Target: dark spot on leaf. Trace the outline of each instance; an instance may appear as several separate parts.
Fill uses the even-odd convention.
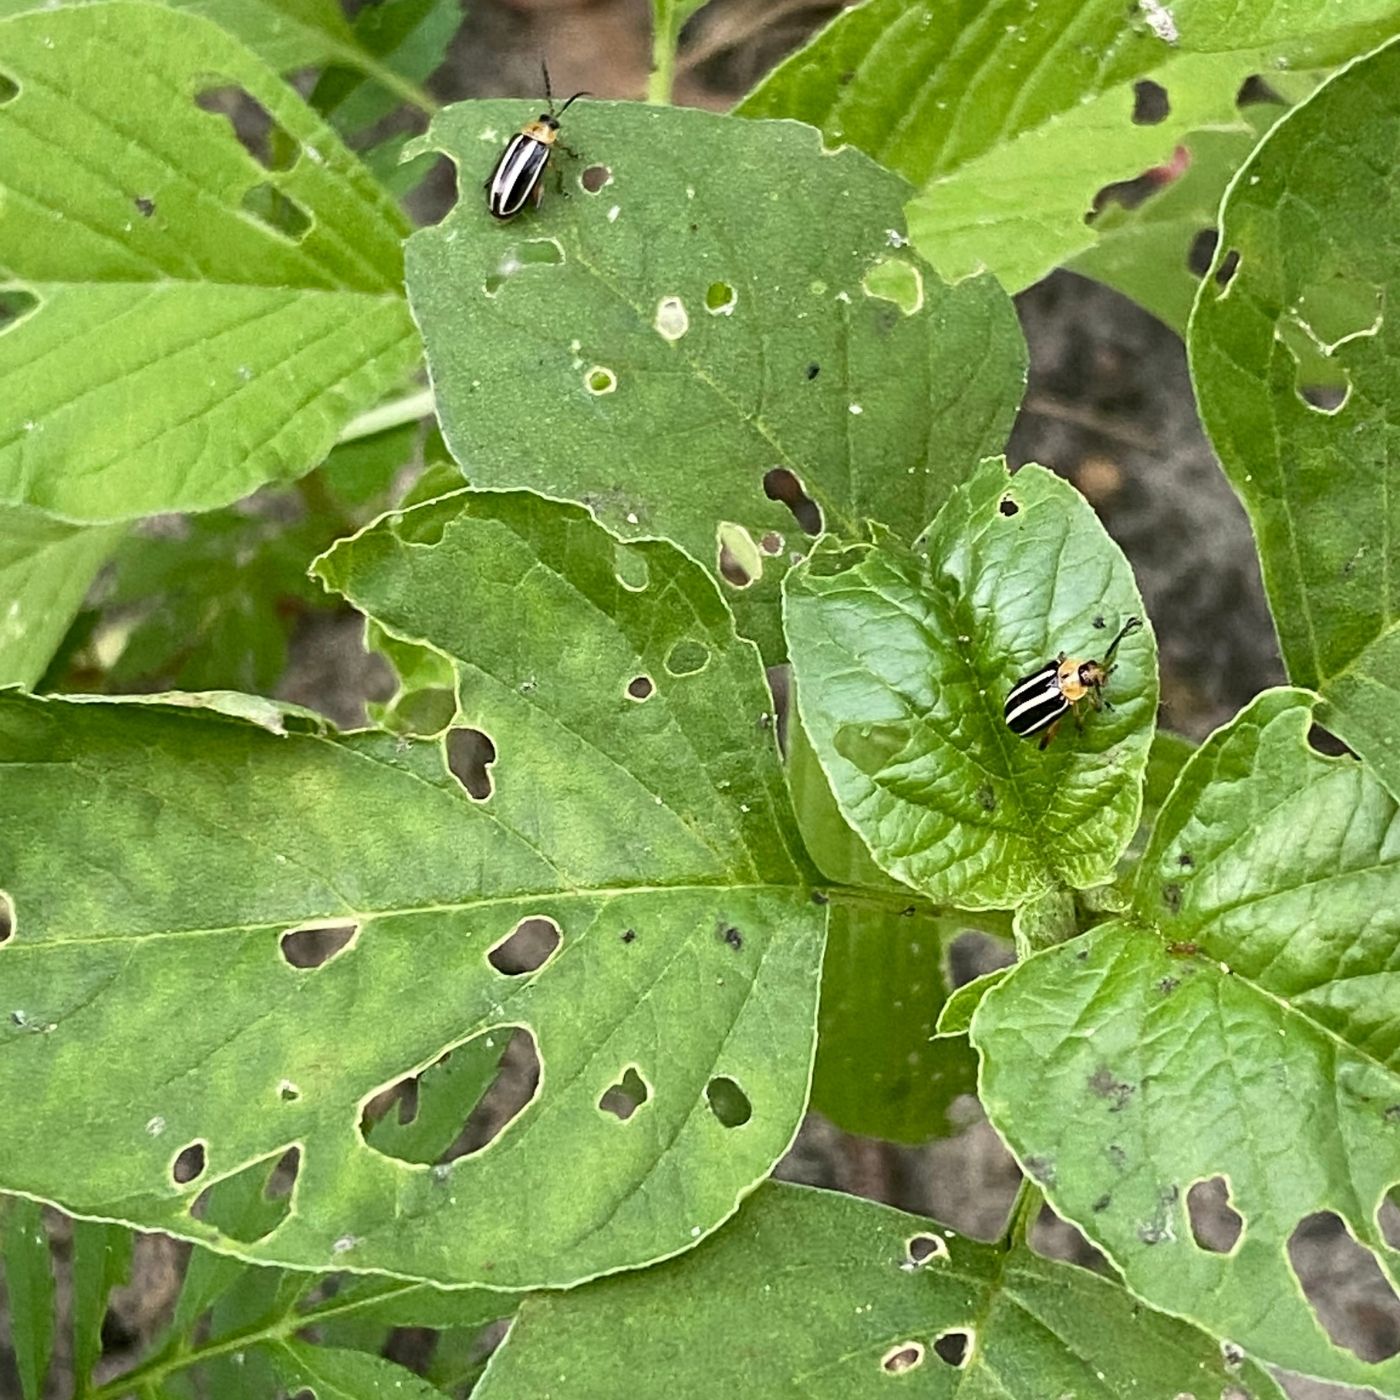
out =
[[[322,967],[338,955],[350,944],[358,929],[356,924],[338,926],[301,928],[289,931],[281,936],[280,946],[283,957],[292,966],[299,969],[316,969]]]
[[[204,1172],[206,1165],[206,1153],[205,1146],[202,1142],[196,1141],[183,1148],[172,1165],[172,1178],[177,1185],[184,1185],[194,1181]]]
[[[925,1352],[921,1344],[912,1341],[899,1344],[889,1349],[881,1358],[881,1369],[888,1374],[895,1375],[910,1371],[918,1367],[924,1359]]]
[[[735,927],[722,927],[720,935],[722,939],[728,946],[737,951],[742,950],[744,940],[740,930]]]
[[[1178,865],[1186,870],[1194,867],[1194,857],[1188,852],[1181,852],[1178,857]]]
[[[1024,1158],[1024,1166],[1027,1173],[1034,1179],[1042,1184],[1049,1185],[1053,1184],[1056,1178],[1055,1164],[1052,1159],[1037,1154]]]
[[[1274,105],[1288,105],[1272,86],[1260,75],[1252,74],[1245,78],[1236,94],[1236,105],[1241,108],[1251,105],[1269,104]]]
[[[823,891],[817,890],[812,892],[812,903],[819,905],[828,905],[830,902],[830,896]]]
[[[1007,496],[1000,501],[998,508],[1001,515],[1005,517],[1011,517],[1018,514],[1020,507],[1011,497]]]
[[[1196,955],[1199,951],[1198,945],[1194,941],[1186,940],[1182,941],[1171,941],[1166,944],[1166,951],[1170,956],[1187,957]]]
[[[611,181],[612,175],[610,168],[605,165],[596,164],[588,167],[583,171],[580,177],[580,183],[583,189],[590,194],[597,194]]]
[[[1171,977],[1164,977],[1158,983],[1158,990],[1164,996],[1168,996],[1176,989],[1179,984],[1178,979]]]
[[[644,701],[653,694],[655,687],[651,679],[644,675],[640,675],[632,679],[626,688],[628,696],[637,701]]]
[[[1076,961],[1082,962],[1087,961],[1088,955],[1088,949],[1080,949],[1075,955]]]
[[[1094,1095],[1111,1101],[1110,1112],[1120,1112],[1128,1106],[1135,1087],[1117,1079],[1106,1066],[1101,1066],[1088,1078],[1088,1087]]]
[[[737,1128],[747,1123],[752,1118],[752,1106],[747,1096],[737,1082],[725,1075],[710,1079],[705,1091],[708,1104],[715,1117],[725,1128]]]
[[[4,72],[0,70],[0,106],[4,106],[15,99],[19,95],[20,87],[16,81]]]
[[[481,731],[473,728],[456,728],[449,731],[446,740],[446,751],[449,770],[463,786],[473,800],[484,801],[490,797],[493,789],[492,776],[488,770],[497,758],[497,750],[491,738]]]
[[[962,1330],[954,1330],[942,1334],[934,1340],[933,1349],[936,1355],[947,1364],[954,1367],[960,1367],[964,1364],[969,1350],[970,1334]]]
[[[1164,885],[1162,889],[1162,901],[1172,914],[1178,913],[1181,907],[1182,899],[1182,887],[1178,884],[1174,882]]]
[[[1232,1250],[1243,1232],[1244,1220],[1230,1202],[1227,1182],[1223,1176],[1217,1175],[1208,1179],[1195,1182],[1188,1190],[1186,1200],[1188,1217],[1193,1237],[1198,1247],[1209,1252],[1225,1254]]]
[[[1111,1164],[1117,1169],[1122,1169],[1126,1164],[1127,1158],[1124,1150],[1119,1144],[1109,1144],[1106,1149],[1106,1153]]]
[[[536,972],[547,962],[561,944],[561,932],[559,926],[549,917],[536,916],[522,919],[508,936],[490,950],[487,955],[488,962],[497,971],[510,977]]]
[[[995,811],[997,806],[996,794],[990,784],[983,784],[979,787],[977,796],[982,809],[989,812]]]
[[[1400,1123],[1400,1104],[1394,1104],[1387,1107],[1384,1111],[1383,1117],[1387,1123]]]
[[[760,541],[760,547],[767,555],[777,555],[782,551],[784,543],[781,535],[770,531],[763,536]]]
[[[283,1081],[278,1088],[279,1099],[284,1102],[298,1102],[301,1096],[300,1089],[294,1084],[289,1081]]]
[[[820,372],[820,366],[814,362],[808,364],[805,374],[808,381],[815,380],[818,376]]]
[[[145,218],[149,218],[153,216],[156,206],[154,200],[147,197],[137,196],[134,200],[135,206],[140,214]]]
[[[683,639],[673,645],[665,658],[664,667],[672,676],[681,676],[695,674],[705,669],[709,662],[710,656],[709,650],[699,642],[688,639]]]
[[[26,289],[18,287],[0,288],[0,334],[12,328],[40,306],[40,298]]]
[[[263,182],[246,191],[241,201],[243,211],[269,229],[293,242],[300,242],[312,226],[312,218],[303,208],[270,183]]]
[[[770,499],[784,504],[790,511],[799,527],[809,536],[817,536],[822,532],[823,522],[820,509],[806,493],[802,484],[794,473],[786,468],[778,467],[766,472],[763,479],[764,494]]]
[[[1332,1342],[1371,1364],[1400,1353],[1400,1300],[1380,1267],[1372,1250],[1357,1241],[1342,1218],[1332,1211],[1321,1211],[1302,1218],[1288,1239],[1288,1258],[1310,1308]],[[1344,1290],[1335,1284],[1340,1278],[1348,1281]]]
[[[1094,1201],[1091,1208],[1094,1213],[1101,1213],[1109,1208],[1112,1202],[1112,1195],[1104,1194]]]
[[[631,944],[636,940],[637,934],[634,929],[628,928],[621,933],[620,938],[624,944]]]
[[[268,170],[283,171],[290,169],[300,155],[300,146],[290,135],[246,89],[236,85],[207,87],[195,94],[194,101],[200,109],[226,119],[240,144],[261,165]]]
[[[1170,103],[1167,90],[1158,83],[1151,80],[1140,80],[1134,86],[1134,108],[1131,121],[1136,125],[1156,125],[1163,121],[1170,113]]]
[[[597,1104],[601,1111],[611,1114],[621,1121],[627,1121],[650,1096],[650,1091],[635,1067],[629,1065],[618,1081],[605,1090]]]
[[[1106,625],[1105,618],[1101,615],[1097,615],[1093,620],[1092,625],[1097,629],[1102,630]]]

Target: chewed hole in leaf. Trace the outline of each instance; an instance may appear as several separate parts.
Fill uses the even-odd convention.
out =
[[[267,170],[282,171],[290,169],[300,154],[300,145],[247,90],[237,85],[222,84],[204,87],[195,94],[194,101],[199,108],[226,120],[238,141],[255,161]]]
[[[689,329],[689,318],[682,300],[677,296],[668,296],[659,301],[654,320],[654,328],[663,339],[673,342],[682,338]]]
[[[585,386],[591,394],[601,395],[613,392],[617,389],[617,377],[611,369],[603,366],[594,366],[585,373]]]
[[[739,1128],[752,1119],[752,1106],[747,1096],[737,1082],[726,1076],[719,1076],[710,1080],[705,1090],[707,1102],[716,1119],[726,1128]]]
[[[358,925],[353,923],[347,925],[313,926],[294,929],[283,934],[279,945],[284,958],[292,967],[300,969],[319,969],[349,948],[358,931]]]
[[[1253,105],[1273,105],[1284,106],[1289,105],[1279,93],[1260,74],[1251,74],[1244,79],[1236,95],[1236,107],[1243,108]]]
[[[1217,300],[1224,298],[1227,294],[1240,265],[1240,255],[1237,249],[1230,249],[1219,259],[1214,275],[1214,281],[1221,290],[1217,296]]]
[[[4,71],[0,70],[0,106],[4,106],[15,99],[20,94],[20,85]]]
[[[497,1140],[535,1098],[540,1083],[541,1065],[533,1034],[525,1027],[516,1027],[510,1034],[492,1080],[467,1116],[458,1137],[439,1158],[439,1165],[480,1152]],[[498,1045],[503,1032],[496,1033]]]
[[[1187,258],[1187,269],[1197,279],[1204,278],[1211,266],[1219,241],[1219,232],[1214,226],[1200,228],[1193,237],[1188,249]]]
[[[1020,508],[1019,505],[1011,496],[1008,495],[1003,497],[999,503],[998,508],[999,514],[1005,517],[1012,517],[1019,513]]]
[[[673,676],[693,675],[702,671],[708,666],[710,659],[710,650],[698,641],[683,639],[673,645],[665,659],[665,669]]]
[[[1311,410],[1329,415],[1336,415],[1346,406],[1351,394],[1351,385],[1349,380],[1343,385],[1300,382],[1296,385],[1297,395]]]
[[[1306,740],[1310,749],[1317,753],[1330,758],[1345,758],[1356,759],[1357,755],[1340,739],[1319,724],[1311,724],[1307,732]]]
[[[396,732],[408,735],[429,737],[441,734],[451,723],[456,713],[456,698],[452,690],[442,687],[426,687],[409,692],[394,708],[393,727]]]
[[[556,951],[562,940],[561,930],[554,920],[542,915],[521,920],[507,937],[493,947],[487,954],[488,962],[496,971],[508,976],[517,976],[538,971]]]
[[[1167,90],[1161,84],[1146,78],[1137,82],[1134,86],[1134,107],[1131,119],[1135,125],[1156,125],[1165,120],[1171,109]]]
[[[245,213],[275,233],[293,242],[299,242],[312,227],[312,218],[303,208],[270,183],[263,182],[246,191],[240,203]]]
[[[923,307],[924,293],[922,276],[917,267],[899,258],[885,258],[873,265],[863,279],[862,286],[868,296],[892,302],[907,316],[917,313]]]
[[[883,1355],[880,1362],[881,1368],[886,1374],[897,1375],[917,1368],[925,1359],[925,1347],[917,1341],[906,1341],[889,1348]]]
[[[1334,1345],[1347,1349],[1365,1362],[1378,1362],[1400,1353],[1400,1302],[1371,1250],[1359,1243],[1338,1214],[1322,1210],[1301,1219],[1290,1236],[1287,1245],[1288,1258],[1304,1294],[1319,1323]]]
[[[24,288],[16,287],[0,288],[0,334],[13,328],[39,307],[41,301],[36,295]]]
[[[172,1179],[178,1185],[185,1185],[194,1181],[203,1174],[206,1166],[206,1150],[204,1142],[196,1141],[186,1146],[176,1157],[171,1168]]]
[[[761,576],[763,565],[763,556],[749,531],[741,525],[722,521],[717,530],[717,544],[718,548],[717,567],[720,574],[728,584],[737,589],[745,589]]]
[[[299,1147],[293,1146],[287,1150],[275,1164],[268,1176],[263,1195],[265,1200],[272,1201],[286,1200],[290,1197],[300,1172],[301,1154]]]
[[[713,315],[731,315],[736,308],[738,297],[736,289],[729,283],[720,281],[710,284],[706,291],[705,302],[706,310]]]
[[[605,165],[597,164],[588,167],[582,172],[579,181],[581,187],[585,192],[595,195],[612,182],[613,178],[611,169]]]
[[[645,675],[640,675],[631,679],[626,688],[626,692],[629,698],[638,702],[646,701],[655,691],[655,686],[651,678]]]
[[[294,1186],[301,1168],[300,1150],[293,1147],[248,1165],[230,1176],[212,1182],[201,1191],[190,1207],[190,1216],[218,1229],[222,1234],[241,1243],[254,1244],[270,1236],[290,1216]]]
[[[635,1066],[628,1066],[619,1079],[605,1090],[598,1102],[598,1108],[622,1121],[629,1120],[639,1107],[650,1099],[650,1090]]]
[[[1384,1193],[1376,1212],[1377,1227],[1382,1237],[1392,1249],[1400,1250],[1400,1182]]]
[[[449,770],[462,785],[473,800],[484,802],[490,798],[493,788],[493,780],[489,769],[497,758],[497,750],[491,738],[482,731],[472,728],[454,728],[446,736],[446,751]]]
[[[441,542],[453,510],[441,508],[433,504],[426,504],[390,517],[390,529],[403,543],[417,547],[433,547]]]
[[[614,571],[619,583],[630,592],[644,592],[649,583],[649,568],[645,556],[641,551],[620,543],[615,546],[614,555]]]
[[[909,1238],[906,1247],[906,1263],[912,1267],[921,1267],[932,1259],[949,1257],[949,1250],[944,1240],[935,1235],[921,1234]]]
[[[14,906],[8,894],[0,890],[0,946],[12,938],[15,928]]]
[[[768,499],[779,502],[787,507],[804,533],[814,537],[822,534],[823,522],[820,508],[806,493],[800,480],[791,470],[779,467],[766,472],[763,479],[763,490]]]
[[[1193,1183],[1186,1196],[1187,1211],[1192,1235],[1198,1247],[1209,1252],[1225,1254],[1232,1252],[1243,1234],[1245,1221],[1230,1203],[1228,1183],[1223,1176],[1219,1175]]]
[[[940,1360],[950,1366],[959,1368],[965,1365],[971,1350],[972,1333],[968,1330],[954,1329],[940,1334],[933,1343],[933,1350]]]

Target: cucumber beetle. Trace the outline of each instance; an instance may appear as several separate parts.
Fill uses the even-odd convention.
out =
[[[487,191],[487,206],[491,215],[502,221],[509,220],[519,213],[528,199],[539,205],[542,195],[540,183],[557,139],[562,115],[576,99],[589,93],[577,92],[555,114],[547,67],[542,64],[546,95],[550,110],[524,126],[508,142],[484,187]]]
[[[1130,617],[1112,641],[1102,661],[1066,657],[1064,653],[1018,681],[1009,692],[1004,705],[1004,720],[1017,736],[1028,737],[1044,732],[1038,747],[1043,750],[1051,741],[1064,714],[1072,708],[1079,721],[1078,703],[1088,697],[1096,710],[1108,704],[1102,697],[1102,690],[1115,665],[1114,659],[1122,639],[1142,626],[1140,618]]]

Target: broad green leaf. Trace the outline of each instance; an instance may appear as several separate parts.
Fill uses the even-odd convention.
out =
[[[357,1351],[314,1345],[290,1339],[268,1349],[273,1371],[289,1393],[297,1393],[300,1387],[309,1387],[318,1400],[445,1400],[443,1392],[405,1368],[383,1358]]]
[[[1400,759],[1395,719],[1400,690],[1400,572],[1392,567],[1400,530],[1400,497],[1391,488],[1400,435],[1392,413],[1400,354],[1400,321],[1385,310],[1400,293],[1400,192],[1375,172],[1390,165],[1400,135],[1400,46],[1398,41],[1340,72],[1276,126],[1238,176],[1224,204],[1221,257],[1238,253],[1238,264],[1225,287],[1208,278],[1193,313],[1189,339],[1192,373],[1204,421],[1225,470],[1250,515],[1284,659],[1292,681],[1320,691],[1329,703],[1318,716],[1400,792]],[[1302,396],[1331,376],[1342,384],[1346,400],[1329,412]],[[1337,147],[1324,162],[1316,158],[1324,140]]]
[[[985,997],[972,1022],[972,1039],[982,1055],[982,1097],[991,1119],[1056,1208],[1108,1253],[1136,1294],[1292,1370],[1396,1393],[1400,1359],[1368,1363],[1334,1344],[1300,1292],[1287,1247],[1301,1220],[1330,1210],[1394,1278],[1400,1250],[1385,1241],[1376,1212],[1400,1174],[1400,847],[1400,817],[1394,800],[1361,762],[1323,757],[1306,742],[1315,700],[1301,691],[1267,691],[1188,761],[1159,817],[1136,877],[1130,915],[1022,963]],[[1194,1186],[1222,1177],[1243,1230],[1229,1254],[1195,1241],[1189,1213]]]
[[[76,1392],[80,1395],[85,1392],[94,1366],[102,1352],[102,1327],[111,1290],[126,1280],[131,1266],[133,1233],[119,1225],[75,1220],[71,1222],[72,1240],[71,1264],[73,1353],[72,1368]]]
[[[849,531],[870,516],[916,532],[979,458],[1002,448],[1023,386],[1024,349],[1010,301],[988,277],[948,288],[902,246],[904,183],[854,151],[824,153],[815,133],[793,124],[757,124],[703,112],[583,102],[570,109],[563,134],[579,156],[557,155],[563,191],[547,175],[543,207],[503,227],[490,218],[478,187],[510,132],[537,109],[514,102],[463,103],[439,115],[425,144],[457,162],[463,198],[444,222],[413,235],[408,248],[409,291],[424,334],[445,438],[474,486],[525,488],[582,502],[622,537],[665,536],[714,569],[724,544],[753,582],[723,585],[746,630],[777,655],[777,588],[792,556],[810,542],[785,502],[800,483],[831,531]],[[867,282],[881,266],[906,280],[898,289]],[[589,194],[580,182],[590,169],[608,182]]]
[[[31,509],[0,506],[0,685],[16,684],[32,688],[44,673],[78,611],[93,579],[124,533],[122,526],[81,527],[60,522]]]
[[[1181,736],[1159,729],[1153,735],[1144,777],[1143,802],[1139,826],[1123,857],[1120,874],[1125,873],[1142,855],[1160,810],[1167,800],[1182,769],[1195,751],[1195,745]]]
[[[10,1336],[24,1400],[41,1400],[53,1350],[55,1289],[50,1247],[39,1202],[18,1197],[9,1201],[0,1228]]]
[[[948,961],[950,944],[966,926],[962,920],[931,917],[925,907],[867,907],[843,904],[839,894],[831,912],[823,972],[817,1053],[811,1104],[847,1132],[915,1145],[953,1131],[947,1112],[958,1096],[976,1093],[976,1059],[965,1040],[934,1040],[935,1025],[952,988]]]
[[[287,711],[280,734],[214,712],[126,702],[67,703],[0,696],[0,864],[15,923],[0,957],[9,1015],[0,1020],[0,1099],[23,1092],[32,1109],[26,1133],[0,1139],[0,1184],[63,1202],[71,1211],[169,1231],[245,1258],[304,1268],[352,1268],[497,1289],[567,1283],[683,1250],[719,1224],[788,1147],[804,1107],[813,1049],[824,912],[811,900],[771,729],[756,724],[770,702],[755,650],[737,637],[716,585],[668,543],[622,545],[580,511],[523,495],[465,493],[386,518],[321,561],[321,575],[395,637],[438,652],[451,666],[458,694],[456,730],[430,742],[373,731],[338,737]],[[517,1029],[535,1044],[540,1084],[491,1146],[430,1167],[392,1157],[363,1140],[368,1102],[470,1043]],[[233,1177],[255,1184],[295,1144],[300,1172],[269,1231],[190,1211],[202,1189]],[[490,957],[531,917],[557,925],[555,951],[532,973]],[[355,934],[321,965],[295,965],[287,934],[329,925]],[[646,1085],[646,1098],[625,1121],[599,1104],[630,1071]],[[465,727],[490,736],[496,758],[484,772],[463,765]],[[174,1168],[196,1142],[201,1171],[182,1183]]]
[[[946,1400],[1036,1400],[1064,1395],[1086,1400],[1193,1395],[1281,1400],[1282,1391],[1253,1363],[1227,1359],[1211,1336],[1142,1307],[1123,1289],[1076,1267],[955,1237],[926,1220],[850,1196],[776,1184],[763,1187],[722,1233],[682,1259],[568,1293],[530,1296],[478,1389],[479,1400],[510,1400],[519,1396],[613,1397],[633,1393],[644,1376],[646,1393],[702,1400],[721,1395],[858,1399],[899,1393]]]
[[[268,480],[296,478],[325,457],[344,421],[403,379],[418,358],[418,344],[400,287],[403,218],[320,118],[248,50],[206,20],[155,5],[117,3],[41,11],[0,21],[0,76],[18,91],[0,105],[0,281],[18,318],[0,328],[0,504],[35,506],[73,521],[94,522],[227,504]],[[261,162],[238,142],[228,116],[197,105],[242,91],[272,118]]]
[[[1011,970],[1010,966],[994,969],[976,978],[953,991],[940,1011],[936,1025],[936,1034],[941,1037],[966,1036],[970,1029],[972,1016],[988,991],[1002,980]]]
[[[1048,749],[1012,734],[1003,720],[1003,703],[1014,683],[1060,653],[1100,658],[1114,631],[1144,610],[1128,565],[1083,499],[1065,482],[1034,466],[1008,477],[1001,462],[989,461],[948,502],[914,552],[885,535],[869,546],[825,545],[788,580],[784,618],[802,721],[844,814],[885,870],[930,898],[968,908],[1006,908],[1057,887],[1080,888],[1107,880],[1135,828],[1156,703],[1155,646],[1148,628],[1127,636],[1105,694],[1114,708],[1088,712],[1080,732],[1069,718]]]
[[[812,42],[771,73],[737,110],[748,116],[796,117],[820,127],[829,143],[850,142],[921,188],[907,212],[914,245],[944,276],[956,279],[986,267],[1016,291],[1095,243],[1097,232],[1085,219],[1100,188],[1169,161],[1178,143],[1204,128],[1248,132],[1234,102],[1242,80],[1252,72],[1337,61],[1378,41],[1400,8],[1386,0],[1365,9],[1348,6],[1344,25],[1333,10],[1325,23],[1233,24],[1225,43],[1215,25],[1216,0],[1131,4],[1110,0],[872,0],[845,10]],[[1148,78],[1165,96],[1165,112],[1139,112],[1135,85]]]

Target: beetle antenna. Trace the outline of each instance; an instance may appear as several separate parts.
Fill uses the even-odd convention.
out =
[[[1121,641],[1129,634],[1141,628],[1142,622],[1139,617],[1130,616],[1110,645],[1105,655],[1103,666],[1108,667],[1112,662]]]
[[[592,96],[593,94],[587,91],[581,91],[576,93],[567,100],[560,109],[557,115],[561,116],[576,99],[583,96]]]
[[[552,91],[549,72],[545,59],[541,57],[541,66],[546,97],[552,110],[553,104]]]

